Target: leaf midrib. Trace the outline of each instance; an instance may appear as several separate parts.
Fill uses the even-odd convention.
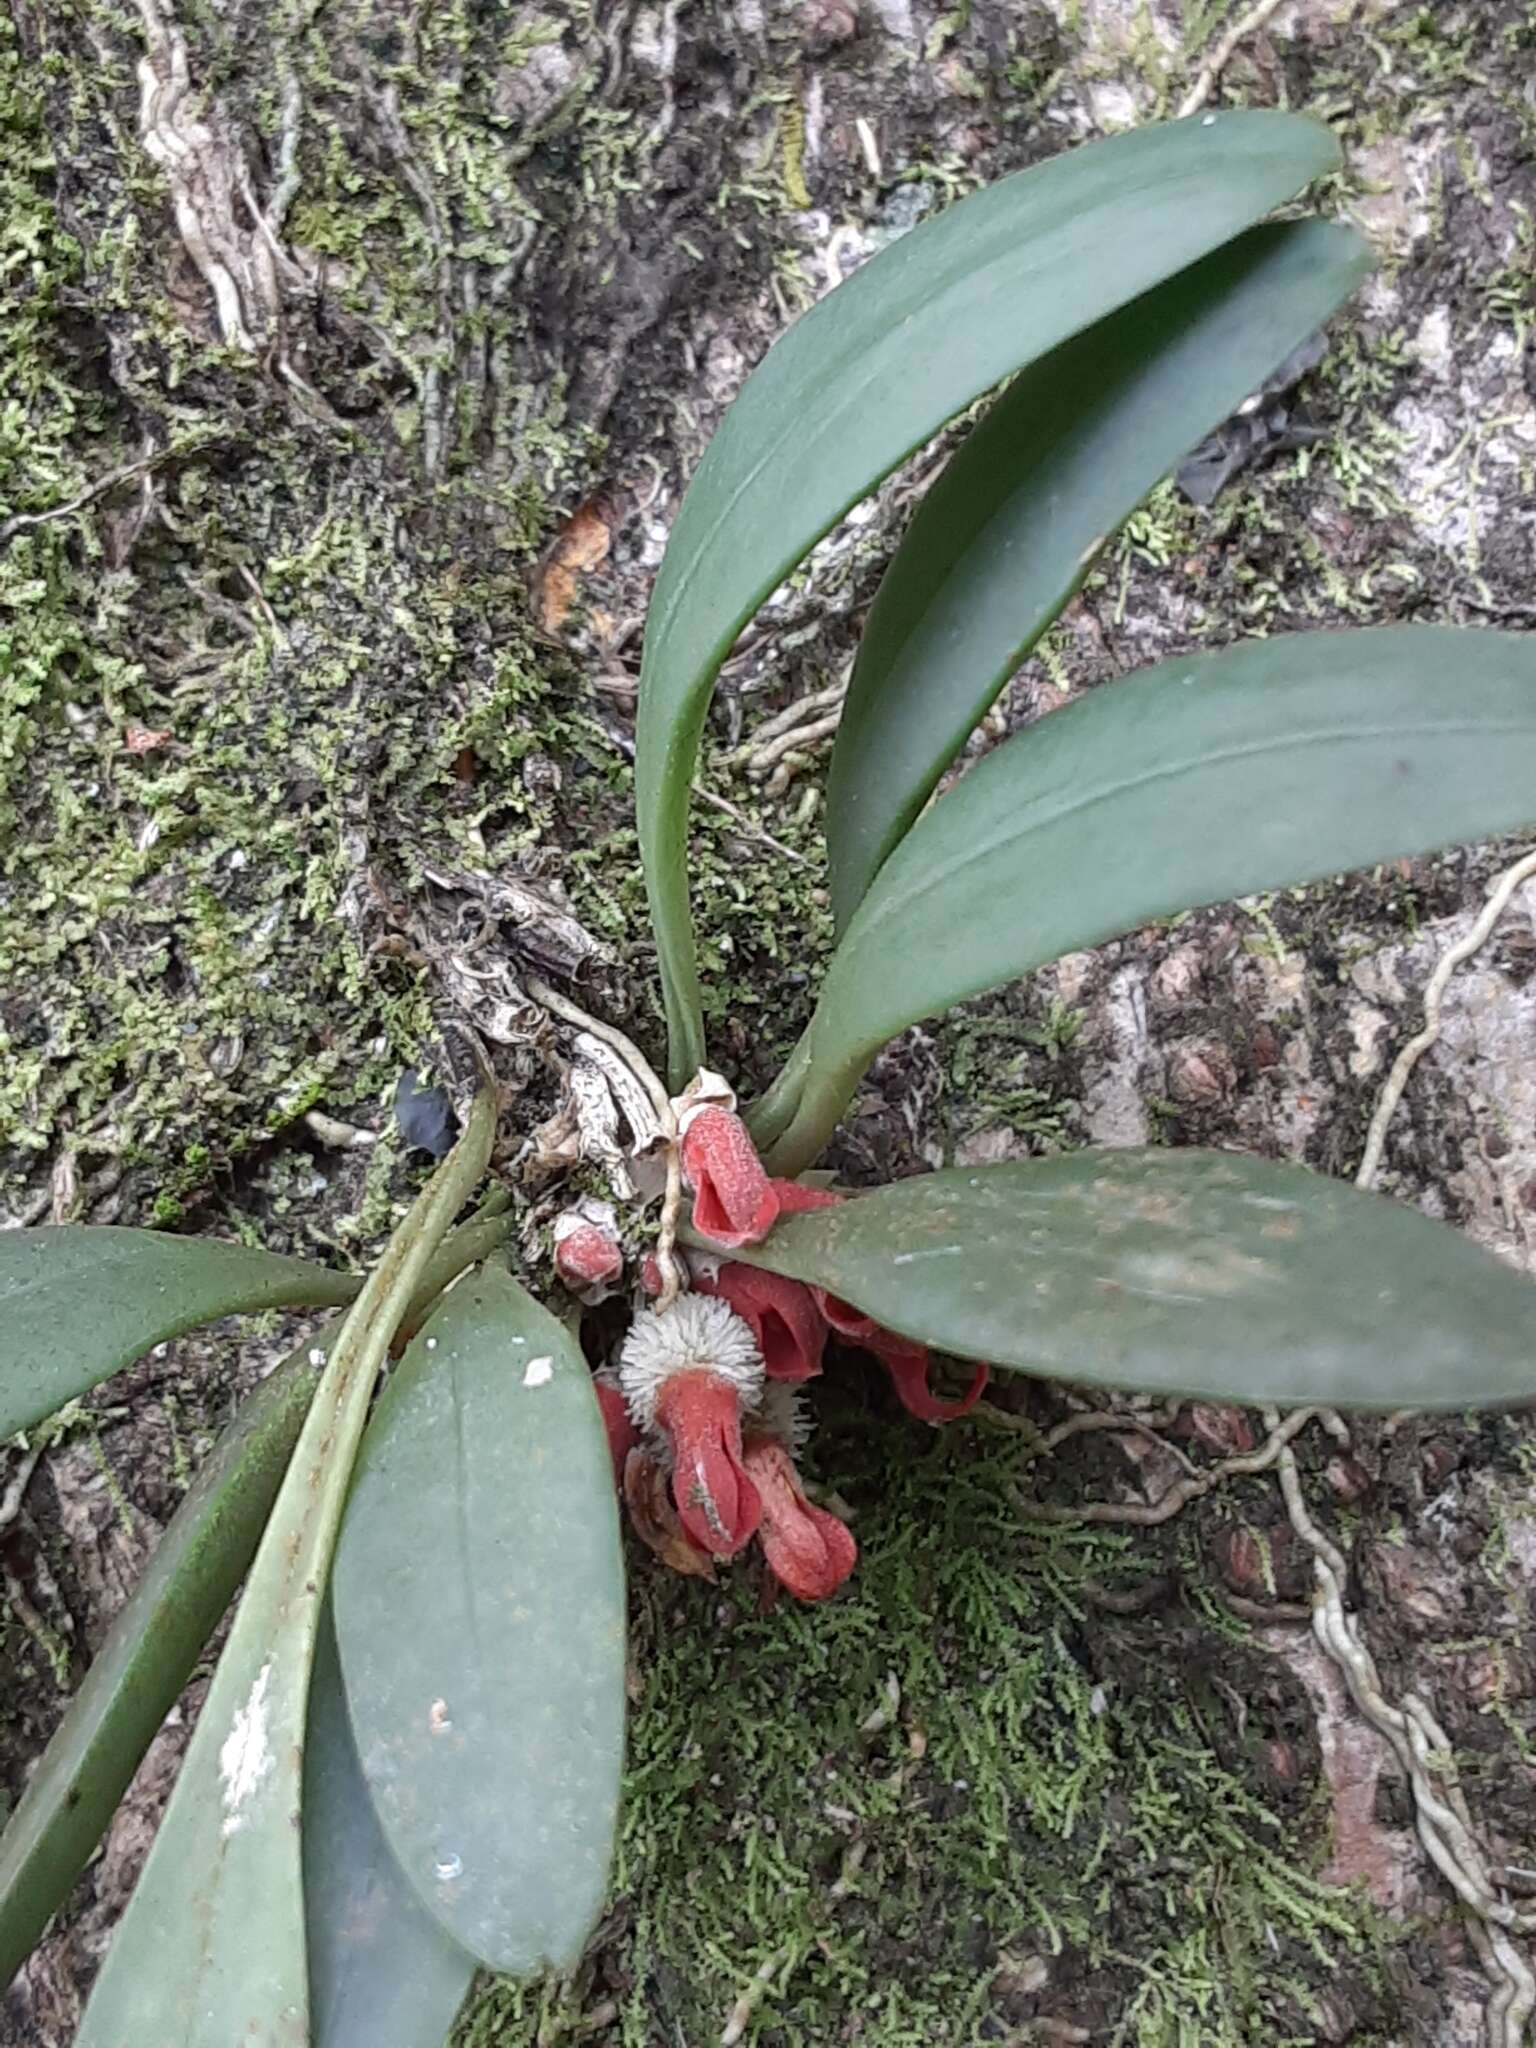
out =
[[[1020,824],[1008,823],[955,854],[927,865],[917,883],[876,903],[865,923],[852,934],[845,958],[852,960],[866,940],[924,896],[937,893],[958,876],[1033,835],[1128,794],[1196,773],[1271,754],[1302,753],[1319,746],[1335,747],[1385,739],[1419,739],[1468,734],[1536,734],[1536,721],[1478,719],[1329,727],[1208,750],[1103,784],[1091,791],[1050,804],[1044,797],[1035,800],[1029,817]],[[915,863],[923,850],[915,834],[903,851]],[[963,780],[943,801],[951,801],[965,788]]]

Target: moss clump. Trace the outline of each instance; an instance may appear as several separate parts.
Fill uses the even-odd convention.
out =
[[[323,1098],[340,1107],[379,1096],[432,1027],[428,984],[408,958],[374,956],[375,882],[408,883],[422,857],[494,871],[561,836],[517,770],[533,750],[564,758],[567,830],[589,843],[618,811],[615,764],[592,745],[553,652],[534,647],[522,578],[547,502],[527,471],[470,474],[467,438],[432,480],[387,388],[414,347],[413,289],[437,258],[391,221],[357,251],[377,289],[399,287],[389,348],[379,299],[360,383],[343,357],[361,341],[353,326],[316,373],[334,399],[376,408],[356,425],[293,401],[266,369],[198,338],[208,312],[198,285],[172,303],[178,261],[165,192],[121,140],[135,47],[85,7],[62,7],[42,27],[60,47],[24,53],[9,22],[1,30],[0,343],[11,373],[0,425],[0,522],[14,522],[0,561],[0,1132],[0,1195],[28,1211],[36,1167],[63,1139],[84,1181],[103,1161],[126,1180],[124,1211],[171,1223],[234,1162]],[[407,171],[339,165],[313,126],[297,155],[309,226],[322,247],[326,215],[357,225],[410,202]],[[215,46],[193,52],[199,74],[237,99],[256,67]],[[547,480],[565,460],[547,417],[524,405]],[[327,88],[317,49],[287,44],[314,102]],[[68,22],[110,61],[76,68],[62,50]],[[410,100],[412,133],[430,111]]]
[[[1250,1765],[1272,1728],[1264,1684],[1249,1683],[1240,1631],[1179,1613],[1123,1619],[1095,1606],[1104,1585],[1131,1591],[1159,1568],[1147,1545],[1116,1533],[1027,1523],[1016,1505],[1031,1455],[1020,1439],[957,1427],[939,1435],[877,1426],[834,1391],[823,1423],[821,1472],[856,1506],[862,1560],[847,1593],[827,1608],[757,1608],[745,1573],[714,1590],[642,1570],[636,1593],[637,1695],[625,1816],[600,1983],[487,1989],[461,2025],[459,2048],[585,2039],[581,2015],[612,2001],[617,2009],[599,2037],[635,2048],[660,2040],[714,2041],[738,1997],[763,1973],[751,2038],[763,2048],[840,2039],[855,2023],[864,2048],[1029,2039],[1031,2020],[1091,2021],[1096,2039],[1223,2048],[1314,2040],[1307,1984],[1321,1971],[1349,1983],[1357,2011],[1371,2008],[1378,1942],[1368,1911],[1309,1875],[1325,1853],[1326,1822],[1309,1795],[1279,1789],[1267,1800]],[[1228,1679],[1249,1701],[1241,1734],[1220,1689]]]

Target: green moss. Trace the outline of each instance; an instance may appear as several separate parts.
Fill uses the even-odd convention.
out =
[[[1158,1568],[1144,1545],[1118,1533],[1024,1522],[1014,1497],[1030,1480],[1030,1449],[1016,1437],[876,1429],[833,1396],[821,1445],[821,1475],[855,1504],[862,1560],[848,1591],[829,1607],[756,1610],[744,1576],[715,1589],[642,1570],[635,1593],[639,1699],[632,1719],[628,1792],[615,1884],[619,2017],[603,2037],[641,2048],[659,2039],[712,2040],[759,1971],[767,1977],[751,2038],[764,2047],[838,2039],[855,2021],[866,2048],[1009,2039],[1031,2013],[1096,2013],[1108,2040],[1246,2048],[1255,2040],[1311,2041],[1303,1991],[1311,1966],[1369,1974],[1376,1936],[1366,1912],[1310,1875],[1324,1854],[1323,1815],[1312,1805],[1282,1815],[1234,1765],[1231,1717],[1207,1673],[1242,1670],[1233,1643],[1189,1624],[1109,1619],[1093,1607],[1097,1587],[1133,1588]],[[459,2048],[572,2041],[595,1992],[578,1984],[555,2001],[520,1988],[492,1986],[462,2024]],[[1258,1744],[1266,1709],[1256,1697],[1248,1739]],[[1045,1971],[1042,1993],[1018,1990]]]
[[[255,366],[208,345],[185,302],[158,176],[131,142],[135,40],[117,8],[59,0],[54,56],[24,65],[0,23],[0,335],[12,381],[0,419],[0,514],[58,509],[153,440],[155,516],[130,540],[139,480],[21,536],[0,557],[5,700],[0,705],[0,1128],[0,1194],[58,1145],[128,1163],[132,1213],[179,1218],[214,1187],[227,1228],[309,1231],[349,1252],[384,1226],[400,1161],[379,1146],[326,1213],[310,1154],[261,1146],[309,1105],[374,1104],[432,1029],[431,987],[408,961],[371,952],[358,904],[375,874],[410,887],[427,858],[494,870],[538,853],[557,867],[585,924],[613,945],[640,1006],[653,999],[626,762],[581,673],[530,632],[522,582],[551,516],[586,489],[602,444],[564,421],[562,372],[545,376],[517,263],[532,219],[554,220],[595,301],[611,277],[658,127],[593,90],[612,59],[584,5],[556,23],[454,0],[414,13],[416,40],[366,0],[226,10],[184,7],[200,75],[269,143],[281,127],[282,85],[263,58],[281,27],[306,103],[288,242],[325,266],[333,352],[319,379],[352,424],[316,425]],[[1194,1523],[1167,1533],[1186,1604],[1128,1619],[1092,1604],[1165,1568],[1156,1539],[1025,1524],[1012,1495],[1033,1476],[1022,1440],[877,1427],[836,1392],[825,1401],[817,1467],[857,1508],[861,1571],[831,1608],[758,1611],[745,1574],[710,1590],[637,1570],[632,1766],[604,1982],[489,1990],[462,2029],[474,2048],[582,2039],[582,2016],[614,1997],[610,2042],[710,2042],[760,1969],[767,1972],[750,2036],[766,2048],[855,2037],[867,2048],[1025,2037],[1036,2012],[1081,2013],[1097,2040],[1202,2048],[1317,2040],[1311,1983],[1348,1978],[1369,2014],[1378,1936],[1365,1909],[1318,1886],[1325,1817],[1315,1792],[1268,1791],[1260,1763],[1274,1671],[1206,1586]],[[1207,515],[1160,490],[1107,552],[1091,596],[1111,633],[1183,603],[1193,639],[1357,613],[1389,572],[1411,583],[1421,564],[1335,561],[1309,520],[1320,495],[1365,519],[1402,517],[1385,414],[1405,362],[1402,334],[1359,343],[1343,325],[1315,391],[1330,443],[1246,480]],[[695,876],[712,1041],[724,1063],[765,1063],[796,1037],[830,938],[811,782],[770,800],[711,750],[702,777],[803,858],[798,865],[707,805],[697,809]],[[938,1029],[952,1140],[1001,1115],[1048,1143],[1075,1135],[1072,1019],[1017,995],[970,1008]],[[772,50],[738,159],[701,151],[714,216],[676,229],[701,271],[721,247],[802,304],[823,272],[784,232],[799,162],[783,82],[796,53]],[[1391,56],[1341,37],[1331,68],[1287,45],[1285,96],[1338,116],[1354,141],[1401,132],[1445,106],[1405,81],[1460,77],[1472,9],[1459,16],[1454,61],[1427,8]],[[1134,76],[1149,103],[1177,95],[1234,8],[1188,0],[1173,62],[1137,9],[1124,57],[1089,51],[1075,0],[998,81],[1006,120],[1087,76]],[[876,103],[889,183],[923,179],[938,200],[974,186],[986,166]],[[695,428],[673,369],[636,379],[626,447],[686,444]],[[564,94],[535,121],[499,110],[568,20],[573,69]],[[364,69],[400,114],[391,147],[347,148]],[[955,77],[986,90],[993,24],[949,17]],[[1068,619],[1040,651],[1062,690],[1081,682],[1082,648]],[[1273,911],[1293,949],[1333,914],[1327,893]],[[1488,318],[1519,327],[1519,262],[1488,288]],[[574,299],[539,317],[588,319],[586,354],[608,333],[611,308]],[[1099,643],[1094,674],[1137,658],[1134,633]],[[481,295],[444,311],[444,255]],[[123,751],[130,723],[172,735],[148,754]],[[562,770],[560,802],[526,768],[546,755]],[[1240,1736],[1213,1672],[1248,1706]],[[59,225],[62,176],[81,243]],[[655,1014],[630,1022],[654,1053]]]
[[[369,952],[373,877],[412,872],[420,856],[494,869],[549,841],[551,809],[527,795],[518,767],[533,750],[572,760],[565,786],[617,816],[619,776],[549,652],[534,648],[523,571],[573,453],[544,415],[531,417],[519,447],[542,471],[472,468],[469,441],[487,422],[467,420],[436,484],[424,479],[413,438],[318,425],[252,365],[202,345],[166,299],[162,190],[133,150],[143,189],[119,169],[91,178],[131,80],[131,47],[103,17],[103,64],[24,63],[8,23],[0,32],[0,344],[13,374],[0,420],[0,516],[50,514],[0,551],[0,950],[6,968],[0,1032],[0,1194],[25,1186],[32,1162],[66,1131],[76,1155],[128,1165],[138,1211],[169,1224],[230,1165],[323,1098],[338,1108],[379,1096],[433,1028],[427,983],[408,963]],[[368,324],[369,358],[349,397],[401,425],[387,382],[404,365],[419,396],[438,322],[437,257],[410,165],[338,156],[325,100],[342,91],[317,32],[294,43],[307,100],[295,242],[357,266],[341,295]],[[446,210],[484,196],[498,147],[492,121],[456,115],[437,70],[398,83],[407,135],[420,138]],[[87,231],[83,246],[62,231],[49,129],[72,136],[71,214]],[[101,375],[102,336],[74,310],[82,296],[117,321],[112,381]],[[435,9],[421,55],[438,66],[464,11]],[[233,93],[252,76],[214,36],[205,62]],[[69,511],[92,483],[142,459],[151,467]],[[453,769],[466,748],[484,765],[468,788]],[[131,729],[162,737],[135,752]]]
[[[945,1116],[951,1146],[996,1124],[1007,1123],[1019,1137],[1031,1139],[1040,1150],[1056,1151],[1081,1141],[1078,1104],[1073,1089],[1077,1066],[1071,1055],[1083,1021],[1081,1013],[1053,997],[1019,999],[1007,993],[972,1004],[949,1015],[939,1031],[946,1085]]]

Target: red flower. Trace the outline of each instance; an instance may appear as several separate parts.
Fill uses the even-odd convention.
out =
[[[862,1348],[872,1348],[873,1342],[886,1334],[874,1319],[845,1301],[818,1287],[811,1290],[823,1316],[830,1327],[847,1341]]]
[[[739,1262],[724,1262],[712,1274],[701,1260],[694,1263],[694,1290],[723,1299],[752,1330],[769,1380],[800,1381],[819,1375],[827,1328],[809,1288],[787,1277],[754,1268]]]
[[[877,1338],[864,1344],[889,1371],[898,1398],[911,1415],[935,1425],[960,1418],[974,1408],[988,1382],[990,1368],[984,1363],[977,1363],[968,1391],[957,1400],[945,1401],[932,1394],[928,1384],[929,1347],[887,1332],[879,1332]]]
[[[638,1442],[638,1434],[631,1420],[623,1394],[617,1385],[598,1376],[594,1381],[595,1392],[607,1437],[614,1470],[616,1485],[622,1487],[626,1462],[629,1452]]]
[[[829,1326],[847,1342],[875,1355],[890,1372],[895,1392],[904,1407],[917,1418],[934,1424],[956,1420],[975,1407],[988,1381],[989,1369],[984,1363],[976,1365],[972,1382],[965,1395],[954,1401],[942,1401],[930,1391],[927,1378],[930,1359],[928,1346],[889,1331],[852,1305],[819,1289],[812,1290]]]
[[[750,1434],[746,1443],[744,1462],[761,1500],[760,1541],[769,1570],[795,1597],[805,1600],[821,1600],[836,1592],[852,1572],[857,1559],[857,1547],[851,1532],[836,1516],[809,1503],[787,1446],[774,1435]]]
[[[681,1526],[692,1540],[718,1557],[732,1556],[751,1538],[760,1517],[759,1497],[742,1464],[741,1417],[758,1405],[764,1382],[762,1362],[749,1327],[723,1301],[691,1293],[681,1295],[665,1313],[647,1309],[636,1313],[619,1353],[619,1381],[635,1424],[663,1446]]]
[[[556,1221],[554,1262],[558,1276],[573,1293],[583,1294],[592,1289],[605,1289],[622,1275],[624,1254],[618,1240],[602,1227],[570,1211]]]
[[[743,1459],[740,1394],[734,1383],[702,1369],[671,1374],[657,1393],[655,1419],[671,1448],[673,1496],[683,1530],[694,1543],[718,1557],[731,1557],[748,1542],[759,1526],[763,1505]]]
[[[778,1201],[743,1122],[733,1112],[712,1104],[692,1115],[680,1140],[683,1169],[695,1191],[693,1221],[696,1228],[714,1242],[731,1248],[757,1242],[767,1235],[779,1212]]]

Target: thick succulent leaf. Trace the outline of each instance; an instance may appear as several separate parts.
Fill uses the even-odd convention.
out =
[[[342,1324],[281,1488],[162,1825],[99,1975],[75,2048],[122,2048],[129,2042],[179,2048],[238,2042],[245,2048],[290,2048],[309,2039],[309,2003],[299,1825],[304,1729],[317,1626],[346,1488],[379,1365],[446,1228],[485,1170],[495,1129],[495,1099],[483,1092],[458,1143],[410,1209]]]
[[[864,632],[832,758],[827,791],[827,836],[833,909],[840,930],[1003,684],[1082,581],[1099,546],[1178,460],[1237,407],[1363,280],[1372,265],[1367,245],[1348,228],[1311,220],[1258,226],[1064,343],[1023,372],[977,425],[919,507],[880,588]]]
[[[0,1984],[8,1982],[89,1859],[157,1729],[180,1693],[254,1554],[339,1326],[334,1325],[297,1348],[255,1391],[200,1469],[155,1548],[143,1577],[123,1606],[35,1770],[0,1840]],[[409,1313],[424,1309],[459,1272],[493,1250],[509,1234],[506,1220],[485,1217],[450,1233],[421,1283]]]
[[[158,1343],[226,1315],[286,1306],[336,1306],[352,1301],[361,1281],[308,1262],[229,1243],[120,1227],[58,1226],[0,1232],[0,1438],[29,1427],[134,1361]]]
[[[1536,1393],[1536,1284],[1421,1213],[1299,1167],[1204,1151],[1087,1151],[1046,1160],[921,1175],[826,1210],[784,1218],[764,1243],[732,1255],[829,1289],[903,1335],[1005,1368],[1152,1394],[1373,1408],[1458,1408],[1526,1400]]]
[[[1232,112],[1142,129],[1091,144],[973,194],[890,245],[793,325],[757,368],[723,418],[680,509],[654,593],[640,684],[636,768],[639,831],[667,1003],[675,1086],[703,1061],[702,1023],[688,904],[686,853],[688,800],[712,683],[735,637],[760,602],[854,503],[948,420],[1011,373],[1239,233],[1337,163],[1337,146],[1326,130],[1300,117],[1274,112]]]
[[[304,1759],[303,1852],[313,2048],[442,2048],[475,1973],[475,1960],[448,1938],[419,1903],[387,1844],[364,1779],[347,1708],[329,1608],[322,1617],[310,1698]]]
[[[148,1567],[105,1639],[0,1840],[0,1982],[8,1982],[89,1859],[155,1733],[181,1690],[251,1561],[320,1376],[308,1351],[328,1352],[334,1329],[291,1356],[259,1388],[201,1468],[152,1555]]]
[[[799,1172],[825,1144],[869,1059],[898,1030],[1055,959],[1175,912],[1513,829],[1536,817],[1536,635],[1423,628],[1298,634],[1171,661],[1070,703],[983,758],[919,820],[883,867],[834,957],[811,1025],[807,1076],[793,1122],[768,1155],[774,1173]]]
[[[406,1353],[377,1409],[358,1466],[336,1562],[334,1596],[339,1646],[361,1762],[389,1844],[420,1900],[445,1932],[491,1967],[518,1973],[574,1963],[602,1906],[617,1810],[624,1730],[624,1581],[610,1456],[586,1361],[564,1327],[493,1264],[457,1287]]]

